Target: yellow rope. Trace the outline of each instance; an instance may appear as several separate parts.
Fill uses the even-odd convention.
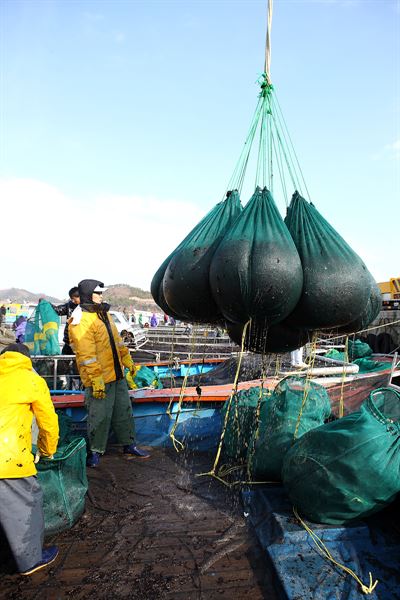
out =
[[[346,378],[346,364],[344,364],[349,362],[348,349],[348,338],[347,336],[345,342],[344,361],[342,373],[341,388],[339,403],[339,418],[342,418],[344,415],[344,386]]]
[[[187,370],[182,383],[179,398],[178,405],[178,409],[176,415],[174,424],[169,435],[172,441],[174,447],[177,452],[179,452],[184,449],[184,444],[179,440],[175,437],[175,433],[178,423],[182,407],[183,400],[186,388],[186,385],[190,369],[193,359],[193,351],[195,346],[195,342],[197,333],[197,328],[195,327],[191,335],[191,348],[190,352],[188,356],[189,361]]]
[[[369,572],[369,587],[364,584],[353,570],[335,560],[329,550],[323,542],[317,535],[301,518],[298,513],[297,509],[293,506],[293,512],[295,516],[310,536],[312,540],[323,557],[332,562],[336,566],[344,571],[356,580],[364,594],[371,594],[375,589],[378,583],[378,580],[373,581],[371,572]]]
[[[400,323],[400,320],[395,320],[397,321],[392,321],[388,323],[381,324],[376,326],[357,331],[339,335],[333,337],[329,336],[328,339],[333,341],[337,339],[340,339],[346,336],[355,335],[357,334],[369,332],[377,329],[386,328],[389,326],[395,325],[399,323]]]
[[[175,340],[176,330],[176,321],[173,326],[172,337],[171,348],[171,352],[169,357],[170,375],[170,388],[173,388],[175,383],[175,378],[173,373],[174,351]],[[171,409],[173,402],[173,397],[171,396],[169,403],[167,407],[166,414],[172,419]]]
[[[222,431],[214,463],[212,468],[210,472],[201,473],[196,475],[197,477],[206,476],[211,476],[221,481],[226,485],[230,485],[224,482],[220,477],[216,476],[216,468],[217,468],[221,453],[228,420],[232,402],[233,398],[237,391],[240,368],[244,352],[244,348],[246,335],[248,328],[252,320],[249,320],[244,326],[242,334],[241,349],[239,354],[238,363],[233,384],[232,390],[229,398]]]
[[[260,416],[261,406],[261,402],[264,395],[264,385],[266,376],[266,372],[264,358],[265,360],[265,353],[262,356],[262,371],[260,391],[259,396],[257,401],[256,414],[256,430],[252,439],[252,446],[249,450],[247,456],[246,471],[249,482],[251,481],[251,477],[250,466],[252,460],[255,453],[256,445],[259,435],[261,421]]]
[[[311,354],[310,369],[308,369],[305,380],[304,390],[302,402],[297,419],[293,438],[294,440],[297,438],[298,430],[300,425],[301,419],[311,386],[310,381],[315,360],[316,350],[316,334],[314,334],[312,339],[311,348]]]

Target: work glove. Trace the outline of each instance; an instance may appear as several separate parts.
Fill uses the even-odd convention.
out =
[[[37,464],[41,458],[45,459],[46,460],[52,460],[54,459],[54,455],[46,456],[42,456],[39,450],[37,450],[35,454],[34,463]]]
[[[137,372],[138,368],[134,363],[132,360],[131,356],[128,354],[122,358],[122,363],[124,367],[128,368],[130,374],[132,378],[134,378]]]
[[[103,399],[106,397],[105,388],[105,383],[102,376],[97,376],[99,377],[94,377],[92,381],[92,394],[94,398],[99,399]]]

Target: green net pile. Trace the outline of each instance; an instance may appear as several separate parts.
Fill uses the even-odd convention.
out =
[[[393,501],[400,490],[400,394],[393,388],[381,388],[371,392],[359,411],[312,430],[300,438],[286,454],[282,471],[284,484],[294,506],[308,519],[315,522],[333,524],[340,524],[375,513]]]
[[[88,487],[86,472],[86,441],[82,438],[73,438],[70,432],[68,418],[59,415],[60,431],[60,438],[58,448],[53,460],[40,460],[37,465],[38,479],[43,491],[44,501],[45,535],[50,535],[61,532],[71,527],[79,518],[84,511],[85,503],[85,497]]]
[[[260,387],[253,387],[247,390],[243,390],[235,394],[230,405],[228,399],[224,404],[222,410],[222,421],[224,422],[227,414],[226,427],[224,437],[224,451],[227,457],[234,459],[246,458],[251,438],[258,425],[257,414],[257,409],[262,407],[267,401],[267,392]]]
[[[260,423],[258,431],[253,434],[254,438],[250,445],[251,451],[248,456],[249,470],[252,480],[269,480],[280,481],[283,459],[285,454],[291,447],[294,441],[310,430],[321,425],[330,416],[331,410],[329,397],[324,387],[302,377],[290,376],[279,382],[267,402],[262,405],[260,413]]]

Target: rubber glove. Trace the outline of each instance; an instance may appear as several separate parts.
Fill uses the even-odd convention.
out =
[[[127,371],[125,376],[128,384],[129,389],[136,389],[137,387],[137,386],[134,381],[129,371]]]
[[[37,464],[41,458],[48,460],[52,460],[54,459],[54,455],[46,456],[42,456],[39,450],[37,450],[35,454],[34,463]]]
[[[106,397],[105,388],[105,383],[102,376],[97,376],[99,377],[94,377],[92,381],[92,394],[94,398],[99,399],[103,399]]]
[[[128,354],[122,358],[122,363],[125,367],[129,369],[130,374],[132,378],[134,378],[136,374],[138,369],[134,363],[130,355]]]

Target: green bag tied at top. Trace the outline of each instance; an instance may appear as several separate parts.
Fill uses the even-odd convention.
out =
[[[376,513],[393,501],[400,490],[400,394],[393,388],[380,388],[371,392],[368,398],[362,405],[360,410],[309,432],[299,439],[285,456],[282,474],[285,487],[294,506],[309,520],[320,523],[341,524]]]
[[[237,459],[246,457],[250,441],[257,426],[257,408],[258,404],[262,405],[269,400],[266,399],[267,392],[258,386],[245,390],[241,390],[234,395],[231,402],[224,437],[224,453],[231,458]],[[229,405],[229,400],[226,400],[222,408],[222,421],[224,424]]]
[[[310,430],[321,425],[330,416],[331,410],[329,397],[326,390],[322,386],[303,377],[289,376],[278,383],[267,403],[263,405],[260,414],[260,421],[259,430],[255,437],[255,444],[251,443],[248,457],[250,474],[254,480],[281,480],[281,472],[284,455],[296,440]]]

